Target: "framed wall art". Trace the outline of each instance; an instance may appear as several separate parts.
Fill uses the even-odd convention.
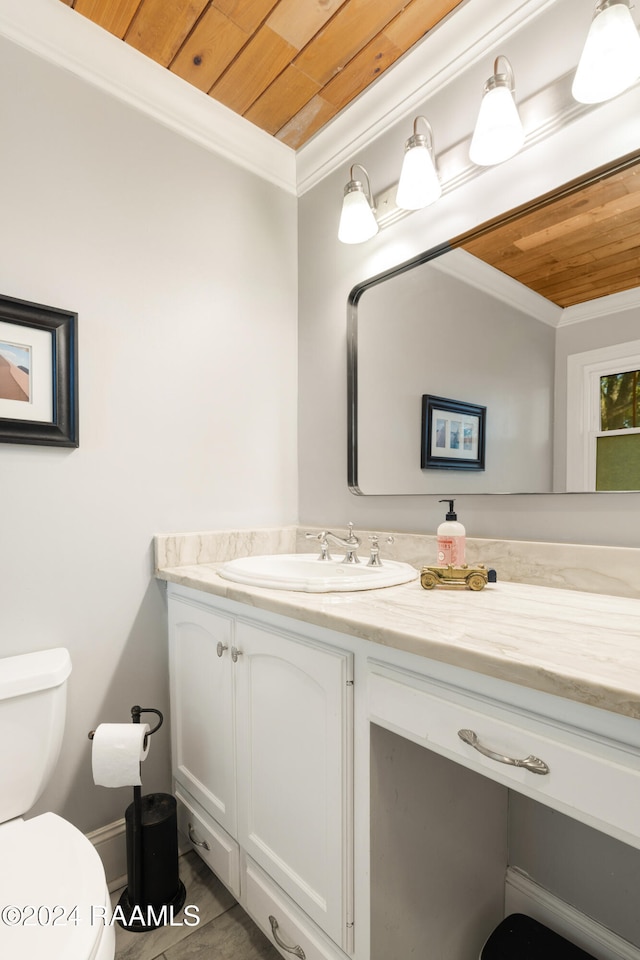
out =
[[[0,442],[78,447],[77,337],[77,314],[59,309],[8,297],[0,296]]]
[[[430,395],[422,395],[421,469],[475,470],[480,471],[485,470],[485,449],[486,407],[461,401]]]

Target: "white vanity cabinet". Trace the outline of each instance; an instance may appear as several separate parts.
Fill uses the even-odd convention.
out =
[[[603,957],[640,957],[636,903],[623,878],[635,872],[640,844],[640,674],[637,669],[638,602],[507,584],[478,597],[449,592],[427,594],[414,584],[361,597],[292,597],[285,592],[234,588],[235,601],[225,595],[229,585],[207,567],[178,571],[168,585],[173,765],[181,830],[283,954],[305,960],[381,960],[403,956],[474,957],[509,903],[513,913],[548,905],[539,919],[547,923],[563,900],[618,936]],[[595,874],[604,903],[590,903],[578,877],[554,867],[554,838],[567,853],[581,844],[599,851],[608,864],[606,875]],[[551,874],[558,888],[538,894],[525,879],[535,840],[535,864]],[[566,840],[557,813],[573,821]],[[564,934],[579,943],[580,927],[573,925]],[[512,840],[521,856],[522,862],[509,859]],[[596,652],[581,657],[582,645],[592,643]],[[593,640],[607,638],[606,657]],[[550,675],[549,690],[535,687]]]
[[[296,946],[303,939],[323,945],[308,917],[342,949],[349,949],[352,920],[352,813],[351,809],[352,753],[352,654],[258,622],[235,605],[182,587],[169,587],[169,629],[173,765],[181,828],[201,855],[275,941]],[[334,955],[321,947],[303,951],[309,959]],[[254,915],[264,907],[264,917]]]

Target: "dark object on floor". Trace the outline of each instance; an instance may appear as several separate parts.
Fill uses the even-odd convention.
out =
[[[480,954],[480,960],[542,960],[542,958],[553,958],[553,960],[595,960],[594,957],[537,921],[523,914],[512,914],[500,923],[487,940]]]
[[[120,926],[132,932],[147,932],[173,922],[174,917],[180,912],[186,899],[186,890],[178,875],[177,804],[173,795],[159,793],[142,796],[141,786],[133,786],[134,799],[125,812],[128,886],[121,895],[118,906],[121,916],[116,917]],[[145,740],[159,729],[163,722],[163,715],[158,709],[135,706],[131,708],[132,722],[139,723],[141,713],[154,713],[158,718],[158,723],[145,735]]]

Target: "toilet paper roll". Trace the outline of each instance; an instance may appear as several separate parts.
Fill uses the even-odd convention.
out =
[[[95,784],[108,787],[141,786],[140,764],[148,754],[150,740],[147,736],[147,746],[144,745],[144,738],[150,729],[148,724],[120,723],[104,723],[99,725],[94,733],[92,751],[92,770]]]

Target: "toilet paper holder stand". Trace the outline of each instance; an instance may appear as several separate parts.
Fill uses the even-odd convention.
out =
[[[142,859],[142,786],[133,786],[133,795],[134,814],[133,821],[133,834],[134,852],[132,868],[133,877],[129,877],[131,889],[129,893],[130,899],[133,904],[142,904],[143,896]],[[158,723],[145,734],[143,743],[144,749],[146,749],[149,737],[161,728],[163,721],[163,714],[157,708],[143,708],[135,704],[131,709],[131,718],[133,723],[140,723],[141,714],[154,713],[158,718]],[[89,740],[93,740],[96,730],[91,730],[88,735]]]
[[[120,900],[120,905],[124,906],[127,912],[144,902],[143,852],[142,848],[143,836],[142,813],[142,786],[133,786],[133,797],[132,838],[133,851],[128,878],[129,883]],[[155,708],[144,708],[136,705],[131,708],[131,718],[133,723],[140,723],[142,714],[151,713],[157,715],[158,721],[144,736],[144,746],[146,750],[148,738],[160,729],[164,720],[162,712]],[[118,921],[120,925],[131,931],[145,932],[164,924],[167,920],[163,919],[147,924],[131,920],[127,922]],[[171,903],[172,910],[180,911],[186,897],[186,891],[178,876],[178,886],[176,894]],[[93,741],[95,731],[91,730],[87,736]]]

